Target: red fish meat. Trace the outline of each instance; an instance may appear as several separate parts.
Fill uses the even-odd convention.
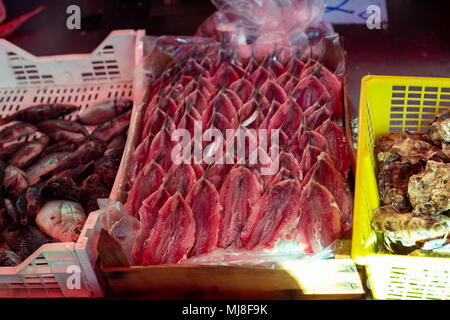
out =
[[[142,258],[142,265],[172,264],[176,264],[184,262],[187,258],[188,253],[194,245],[196,229],[196,225],[191,208],[178,192],[168,199],[162,208],[158,211],[158,215],[154,225],[146,242]]]
[[[244,247],[249,250],[257,248],[262,248],[269,249],[273,247],[278,239],[285,237],[295,226],[298,219],[300,204],[300,192],[299,184],[291,180],[285,180],[269,188],[262,196],[255,205],[247,221],[241,234],[241,240]]]
[[[220,190],[220,203],[223,209],[221,216],[218,238],[218,247],[226,248],[234,243],[236,247],[241,247],[240,235],[243,227],[254,206],[261,196],[262,190],[260,184],[253,173],[248,169],[244,167],[240,167],[231,170],[224,182]]]
[[[295,232],[297,233],[295,237],[298,243],[303,244],[305,253],[316,253],[332,244],[341,234],[341,216],[340,211],[332,195],[327,188],[312,180],[304,188],[300,198],[300,215]]]

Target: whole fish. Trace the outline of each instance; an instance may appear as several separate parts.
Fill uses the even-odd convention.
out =
[[[89,125],[98,125],[113,119],[132,107],[133,101],[129,99],[121,97],[103,101],[96,104],[90,106],[84,111],[78,115],[76,120],[81,123]]]
[[[121,134],[111,140],[108,144],[106,148],[106,150],[104,154],[105,156],[109,156],[110,154],[115,152],[115,150],[124,150],[126,142],[126,136],[125,134]]]
[[[59,142],[57,143],[53,143],[48,145],[43,151],[40,156],[40,158],[41,158],[50,154],[56,153],[59,152],[71,152],[75,151],[78,147],[77,145],[71,142]]]
[[[43,136],[40,138],[35,140],[28,143],[16,152],[9,161],[9,165],[14,166],[18,168],[23,168],[29,166],[40,154],[46,147],[49,144],[50,140],[48,136]]]
[[[90,134],[86,127],[81,124],[77,122],[68,120],[60,119],[52,119],[48,120],[36,123],[36,127],[42,132],[49,134],[49,133],[61,130],[77,133],[87,136]]]
[[[22,261],[22,259],[14,252],[13,251],[2,248],[0,248],[0,266],[6,266],[10,267],[19,265]]]
[[[52,104],[42,104],[34,105],[24,109],[18,111],[1,119],[0,120],[0,125],[13,121],[22,121],[26,122],[35,123],[50,119],[76,111],[78,108],[77,106],[68,104],[61,104],[56,103]]]
[[[70,178],[66,177],[55,176],[46,181],[45,192],[46,196],[61,199],[65,199],[77,202],[84,205],[88,202],[90,197],[89,193],[82,189]]]
[[[94,172],[100,175],[102,181],[108,188],[112,188],[118,169],[120,165],[122,150],[118,150],[116,149],[114,154],[110,154],[109,156],[105,156],[99,159],[95,163],[95,168]]]
[[[19,216],[20,224],[25,225],[29,224],[32,219],[36,214],[45,201],[46,196],[45,193],[46,182],[42,181],[35,184],[29,186],[22,191],[19,195],[16,201],[16,207],[18,211]]]
[[[71,153],[68,151],[64,151],[62,152],[55,152],[45,155],[41,155],[41,157],[34,162],[26,171],[26,175],[28,178],[28,182],[31,184],[38,182],[41,176],[44,175],[57,167],[65,157]]]
[[[94,173],[89,176],[83,180],[80,187],[90,194],[90,198],[86,206],[87,212],[91,212],[98,209],[97,199],[104,198],[109,198],[110,191],[108,190],[102,182],[99,174]]]
[[[24,136],[26,136],[34,134],[38,129],[34,126],[30,124],[23,122],[17,122],[17,123],[5,127],[0,130],[0,143],[2,144],[15,140]],[[4,119],[0,119],[0,121],[2,120]]]
[[[87,139],[86,136],[80,133],[76,133],[64,130],[59,130],[57,131],[51,132],[48,134],[53,143],[63,142],[67,143],[71,143],[76,145],[80,145],[84,143]]]
[[[104,123],[96,128],[91,134],[90,139],[103,141],[107,142],[114,138],[118,135],[122,133],[128,126],[131,118],[132,110],[130,110],[109,121]]]
[[[6,167],[7,166],[5,162],[0,160],[0,198],[4,193],[4,183],[3,185],[5,171]]]
[[[58,176],[70,178],[77,184],[81,183],[84,179],[93,173],[95,166],[94,161],[90,161],[89,163],[85,164],[83,163],[77,166],[77,167],[65,169],[56,175]]]
[[[36,217],[36,223],[41,230],[56,240],[64,242],[76,242],[82,230],[84,224],[86,220],[86,216],[83,207],[78,203],[65,200],[52,200],[46,202],[39,211]]]
[[[15,200],[21,192],[26,188],[27,188],[29,184],[26,173],[20,169],[14,166],[8,165],[5,169],[4,173],[3,182],[4,187],[6,193],[10,194]]]
[[[11,144],[6,147],[1,148],[0,151],[0,161],[8,162],[11,157],[21,148],[27,143],[25,142],[19,142],[17,143]]]
[[[75,151],[65,156],[59,163],[55,168],[42,175],[41,178],[46,179],[53,176],[67,168],[72,168],[77,166],[81,163],[87,163],[98,158],[102,156],[106,148],[106,143],[99,140],[94,140],[86,142],[82,145]]]
[[[40,230],[34,225],[23,226],[19,224],[12,223],[2,232],[2,237],[7,243],[10,248],[19,256],[21,260],[25,260],[28,256],[35,252],[41,245],[52,242],[52,239]]]
[[[8,216],[7,209],[5,208],[1,208],[0,211],[0,232],[7,226],[8,222]]]

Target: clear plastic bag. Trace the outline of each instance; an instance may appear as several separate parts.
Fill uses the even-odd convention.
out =
[[[281,47],[290,47],[305,48],[308,44],[308,37],[305,30],[321,20],[325,7],[323,0],[212,0],[213,4],[217,7],[218,11],[208,18],[197,30],[197,36],[211,37],[220,42],[224,38],[234,46],[239,48],[240,57],[249,57],[253,48],[255,56],[263,56],[272,50],[274,46]]]

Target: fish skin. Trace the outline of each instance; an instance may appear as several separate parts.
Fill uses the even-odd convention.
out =
[[[37,132],[39,130],[33,125],[28,123],[22,122],[17,122],[13,124],[5,127],[3,127],[0,131],[0,144],[2,144],[15,140],[24,136],[28,136],[33,134]]]
[[[100,175],[102,181],[108,188],[112,188],[118,170],[120,165],[123,150],[116,150],[116,154],[110,153],[109,156],[104,156],[95,161],[95,167],[94,172]]]
[[[140,264],[142,263],[142,257],[145,246],[145,243],[149,236],[150,232],[154,225],[156,221],[159,211],[171,196],[167,190],[167,189],[162,187],[157,190],[144,200],[138,212],[141,221],[139,230],[136,236],[135,242],[133,243],[131,255],[135,259],[135,263]]]
[[[71,142],[57,142],[59,143],[54,143],[47,145],[47,147],[43,150],[39,156],[39,159],[51,154],[61,152],[74,152],[78,147],[79,146]]]
[[[331,98],[330,94],[322,83],[315,77],[312,75],[303,79],[292,89],[292,93],[290,95],[294,98],[297,103],[302,109],[304,111],[309,107],[313,105],[315,102],[320,101],[320,104],[324,104]]]
[[[85,135],[64,130],[57,130],[59,131],[55,131],[48,133],[48,135],[53,143],[57,143],[61,142],[66,143],[72,143],[79,146],[87,141],[87,137]]]
[[[5,192],[9,194],[15,199],[19,196],[20,192],[28,187],[29,183],[28,178],[26,173],[19,168],[9,165],[4,170],[3,184],[5,189]]]
[[[234,243],[237,248],[241,247],[240,235],[243,227],[254,206],[261,196],[262,192],[261,186],[252,172],[248,169],[244,167],[239,167],[231,170],[223,182],[219,196],[221,205],[223,209],[221,215],[218,236],[218,247],[226,248]]]
[[[293,154],[297,161],[301,162],[305,149],[309,145],[316,147],[322,150],[328,150],[328,144],[325,138],[321,134],[316,131],[304,131],[300,136],[296,136],[291,140],[289,148],[289,152]]]
[[[72,201],[60,200],[49,200],[40,209],[36,216],[36,224],[40,230],[44,232],[55,240],[63,242],[76,242],[78,239],[87,217],[86,216],[83,207],[78,203]]]
[[[90,139],[99,140],[107,142],[119,135],[128,127],[131,119],[132,111],[133,110],[129,110],[115,118],[98,126],[90,135]]]
[[[70,155],[70,151],[64,151],[62,152],[54,152],[46,155],[42,154],[31,166],[27,168],[25,172],[27,177],[30,184],[34,184],[38,182],[42,176],[56,168],[63,159],[69,155]]]
[[[42,205],[45,201],[45,192],[46,182],[42,181],[31,185],[30,185],[21,192],[17,198],[16,203],[16,207],[19,214],[20,224],[24,225],[28,225],[36,214]]]
[[[0,208],[0,233],[8,224],[11,216],[9,213],[7,208],[6,207],[6,202],[5,200],[10,200],[8,199],[4,199],[4,203],[4,207]],[[9,201],[10,204],[13,202]]]
[[[116,149],[123,150],[124,150],[126,143],[127,137],[125,134],[121,134],[111,140],[108,144],[105,151],[104,155],[108,157],[111,152],[115,152],[112,150],[118,150]]]
[[[158,215],[155,223],[146,242],[146,246],[143,255],[143,265],[172,264],[178,264],[184,262],[195,241],[196,226],[192,211],[186,201],[177,193],[169,198],[161,209],[158,211]],[[172,242],[174,246],[170,245]]]
[[[29,166],[41,153],[47,146],[49,144],[50,140],[48,136],[43,136],[40,138],[35,140],[28,143],[20,149],[13,155],[9,161],[9,165],[14,166],[18,168],[24,168]]]
[[[87,108],[77,116],[76,121],[88,125],[97,125],[102,124],[115,118],[130,109],[133,105],[133,101],[129,99],[121,97],[105,100],[98,103],[92,105]]]
[[[63,131],[67,131],[84,135],[84,136],[88,136],[89,132],[86,127],[81,124],[77,122],[68,120],[60,119],[51,119],[40,122],[36,123],[36,127],[42,132],[48,134],[52,132],[63,130]]]
[[[105,198],[109,198],[110,192],[104,185],[101,180],[100,174],[93,173],[84,179],[81,184],[80,187],[90,195],[90,197],[86,205],[84,206],[87,212],[89,213],[99,209],[97,202],[97,199]]]
[[[82,182],[85,178],[93,173],[95,166],[94,161],[90,161],[89,163],[85,164],[83,163],[77,166],[77,167],[66,169],[57,174],[57,176],[70,178],[75,182],[78,184]]]
[[[299,105],[293,100],[286,100],[279,108],[272,117],[268,126],[268,130],[279,129],[285,133],[288,137],[292,137],[301,123],[303,115],[303,112]]]
[[[5,239],[9,247],[19,256],[22,261],[24,260],[38,249],[41,245],[52,242],[51,238],[34,225],[23,226],[19,224],[12,223],[4,230],[2,234],[2,238]]]
[[[106,148],[106,143],[100,140],[90,140],[82,145],[74,152],[70,153],[60,160],[56,167],[40,176],[41,179],[47,179],[66,169],[75,167],[81,163],[87,163],[93,160],[97,159],[103,155]]]
[[[187,195],[186,200],[192,211],[195,222],[195,240],[193,245],[187,256],[195,256],[212,251],[217,247],[219,225],[222,207],[220,206],[219,195],[213,184],[204,178],[202,178],[195,183]]]
[[[54,118],[76,111],[78,108],[77,106],[68,104],[61,104],[55,103],[53,104],[43,104],[33,105],[24,109],[22,109],[0,120],[0,125],[13,121],[22,121],[31,123],[35,123]]]
[[[309,171],[313,167],[316,162],[319,155],[321,154],[322,150],[312,145],[308,144],[306,147],[301,159],[300,166],[302,174],[302,177],[305,177]]]
[[[162,183],[165,176],[165,172],[159,164],[154,161],[146,164],[139,173],[136,177],[134,182],[128,194],[128,198],[124,206],[128,213],[133,216],[137,217],[138,211],[143,201],[150,195],[159,188]]]
[[[2,248],[0,248],[0,266],[3,266],[10,267],[19,265],[22,261],[22,259],[14,252],[13,251]]]
[[[15,203],[10,199],[5,198],[4,201],[4,206],[6,209],[6,211],[9,216],[14,222],[15,223],[20,223],[20,219],[18,211],[15,206]]]
[[[0,161],[6,162],[10,161],[9,160],[14,154],[15,153],[25,145],[26,145],[27,142],[19,142],[6,146],[8,147],[2,147],[0,150]]]
[[[82,205],[86,205],[90,198],[89,193],[82,189],[70,178],[66,177],[54,176],[45,182],[45,192],[46,196],[54,198],[55,197],[59,199],[64,199],[80,203]]]
[[[278,239],[285,237],[295,226],[298,219],[300,203],[300,197],[301,191],[298,183],[291,180],[285,180],[267,189],[255,205],[245,224],[244,229],[241,234],[241,240],[244,247],[248,250],[264,248],[269,249],[273,247]]]

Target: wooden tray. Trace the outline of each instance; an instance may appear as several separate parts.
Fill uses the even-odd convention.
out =
[[[306,263],[299,261],[290,261],[274,269],[251,267],[214,266],[194,265],[136,266],[130,266],[120,247],[106,232],[102,233],[98,247],[101,263],[101,268],[108,286],[107,296],[134,299],[138,298],[147,299],[355,299],[363,297],[364,293],[359,274],[353,261],[350,257],[351,229],[336,244],[336,259],[319,260]],[[122,202],[126,201],[128,187],[126,175],[119,173],[128,171],[131,156],[137,145],[141,126],[142,114],[148,98],[144,89],[148,84],[135,82],[133,86],[137,93],[131,121],[134,125],[130,129],[122,161],[112,194],[114,199]],[[344,126],[350,126],[346,75],[344,72],[343,88]],[[353,150],[350,132],[346,130],[347,141]],[[353,164],[356,158],[354,153]]]

